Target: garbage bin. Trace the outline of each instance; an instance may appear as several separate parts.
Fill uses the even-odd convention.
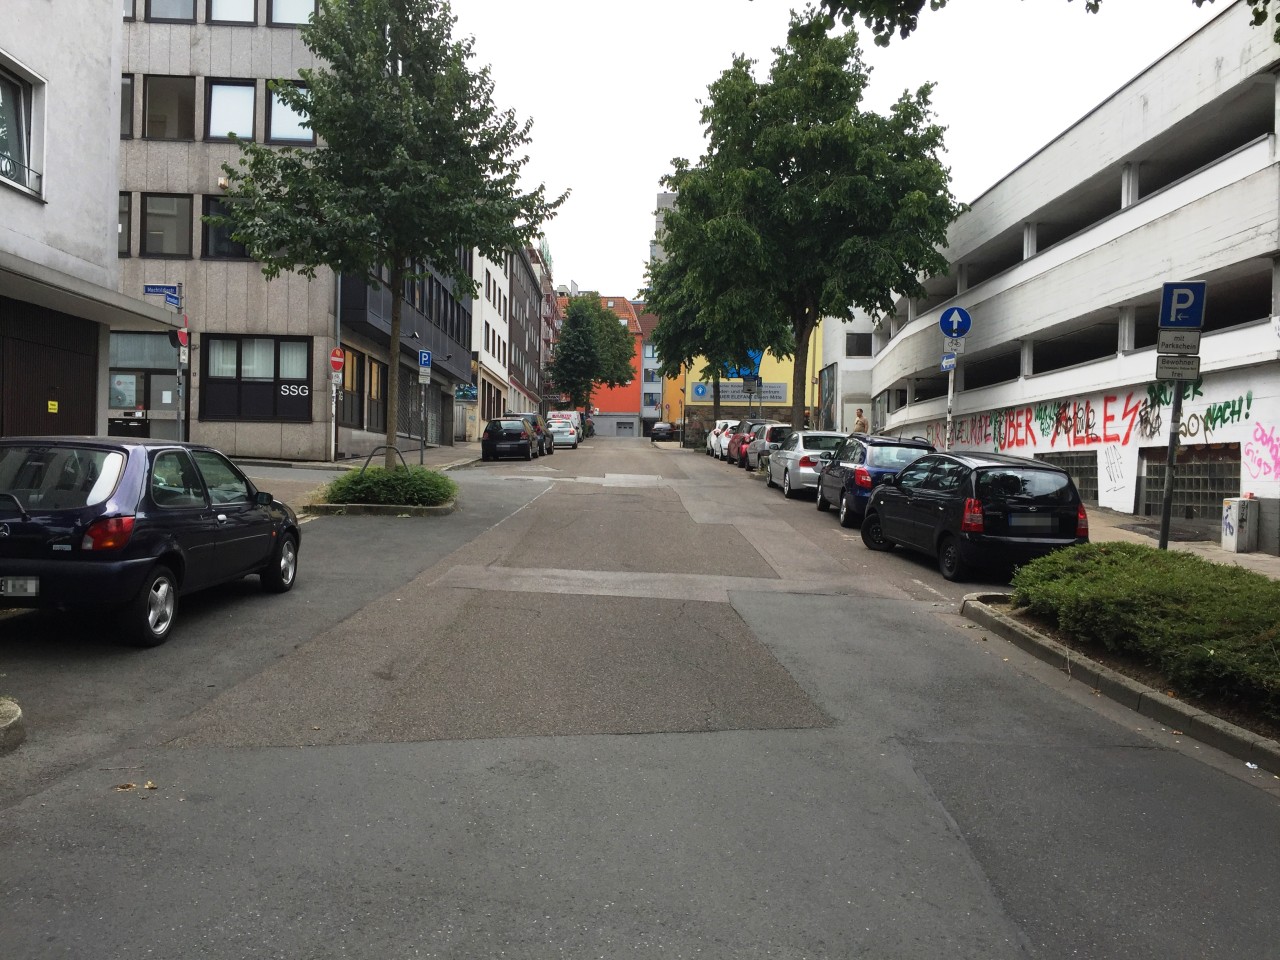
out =
[[[1257,548],[1260,521],[1259,512],[1259,501],[1252,498],[1229,498],[1223,500],[1222,525],[1222,548],[1228,552],[1237,553],[1255,552]]]

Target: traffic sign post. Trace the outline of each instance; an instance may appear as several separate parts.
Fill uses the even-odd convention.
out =
[[[1167,551],[1172,510],[1177,448],[1179,440],[1183,386],[1183,381],[1198,379],[1200,373],[1199,340],[1204,321],[1207,286],[1206,281],[1183,281],[1163,284],[1158,328],[1156,379],[1174,380],[1173,401],[1171,406],[1165,482],[1162,500],[1159,549]]]
[[[430,384],[431,378],[432,352],[428,350],[419,350],[419,375],[421,414],[420,459],[420,466],[424,464],[427,426],[427,415],[426,386]]]
[[[972,318],[965,308],[954,306],[944,310],[939,319],[939,326],[944,336],[950,338],[961,338],[967,335],[972,326]]]
[[[331,370],[336,373],[341,373],[345,363],[345,352],[339,347],[335,347],[330,351],[329,359]]]
[[[943,311],[939,318],[938,325],[944,337],[945,350],[941,356],[940,371],[948,373],[947,411],[945,449],[950,449],[953,426],[953,409],[957,356],[964,352],[964,338],[972,328],[972,318],[966,309],[958,306],[952,306]]]

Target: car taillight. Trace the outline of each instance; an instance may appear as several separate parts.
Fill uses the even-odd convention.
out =
[[[82,550],[105,550],[122,548],[130,541],[136,519],[132,516],[124,516],[100,519],[94,522],[86,529],[81,546]]]
[[[485,430],[482,435],[482,440],[486,440],[490,439],[490,432],[487,430]]]
[[[1084,505],[1080,504],[1078,508],[1077,518],[1076,537],[1079,539],[1087,539],[1089,532],[1088,520],[1086,511]]]
[[[873,485],[871,476],[868,470],[864,467],[859,466],[855,468],[854,475],[854,480],[855,486],[868,489],[872,488]]]
[[[817,466],[819,462],[818,458],[810,455],[804,455],[798,462],[798,466],[804,468],[813,468]]]
[[[526,440],[530,439],[530,434],[526,431],[521,431],[520,438]]]
[[[964,504],[960,528],[962,532],[982,533],[984,529],[984,520],[982,502],[974,498],[967,498]]]

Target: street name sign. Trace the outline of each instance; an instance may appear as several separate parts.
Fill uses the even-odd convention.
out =
[[[1163,283],[1161,306],[1159,317],[1159,328],[1167,328],[1200,329],[1203,324],[1207,283],[1202,281]]]
[[[1199,329],[1187,329],[1166,328],[1158,330],[1157,354],[1197,355],[1199,350],[1201,334]]]
[[[1157,356],[1156,378],[1162,380],[1197,380],[1200,375],[1200,356],[1172,355],[1161,355]]]
[[[181,308],[182,304],[182,300],[180,296],[175,293],[165,293],[164,296],[166,305],[176,308]]]
[[[943,311],[939,319],[939,326],[944,336],[950,338],[963,338],[971,330],[972,318],[965,308],[954,306]]]
[[[170,295],[177,296],[179,292],[178,284],[144,284],[143,295],[152,295],[159,296]]]

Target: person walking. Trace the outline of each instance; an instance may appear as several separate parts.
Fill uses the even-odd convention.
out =
[[[853,432],[858,433],[869,433],[869,422],[865,416],[862,408],[857,408],[853,424]]]

